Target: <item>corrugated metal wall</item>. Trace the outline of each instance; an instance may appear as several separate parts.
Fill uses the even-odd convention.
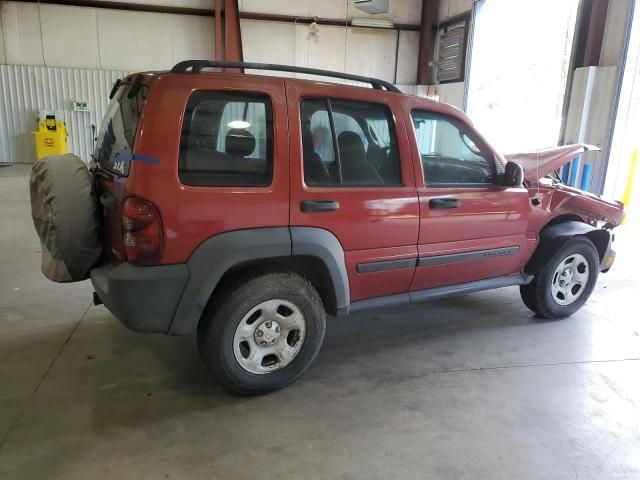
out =
[[[128,72],[66,68],[6,65],[0,65],[0,163],[31,163],[35,161],[34,140],[31,132],[36,129],[36,119],[40,110],[54,111],[62,115],[69,131],[69,150],[77,155],[85,161],[89,161],[93,142],[91,124],[95,125],[98,130],[108,103],[108,96],[114,82],[118,78],[125,76]],[[88,102],[89,112],[74,112],[72,106],[72,100],[79,100]]]

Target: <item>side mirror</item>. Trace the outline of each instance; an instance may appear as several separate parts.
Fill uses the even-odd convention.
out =
[[[509,161],[505,166],[505,171],[503,175],[501,180],[500,185],[504,187],[512,187],[521,186],[523,182],[524,176],[524,171],[523,167],[519,162]]]

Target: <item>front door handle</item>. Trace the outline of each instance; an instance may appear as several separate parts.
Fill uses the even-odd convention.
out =
[[[443,198],[433,198],[429,200],[429,207],[432,209],[449,209],[458,208],[460,205],[460,200],[456,198],[448,197]]]
[[[305,200],[300,203],[300,209],[303,213],[318,212],[325,212],[334,211],[339,209],[339,202],[330,200]]]

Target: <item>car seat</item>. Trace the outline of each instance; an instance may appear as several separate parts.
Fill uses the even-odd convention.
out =
[[[359,136],[354,132],[350,131],[344,131],[338,137],[338,147],[340,154],[340,160],[342,168],[342,179],[345,184],[358,185],[380,185],[384,184],[383,180],[380,176],[375,168],[368,163],[363,142]]]

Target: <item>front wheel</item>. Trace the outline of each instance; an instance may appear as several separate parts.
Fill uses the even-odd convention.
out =
[[[596,248],[590,240],[584,237],[575,237],[568,240],[541,271],[537,273],[531,283],[520,287],[521,298],[527,307],[542,318],[555,319],[570,316],[582,307],[589,297],[593,290],[599,273],[599,258]]]
[[[212,305],[198,327],[198,344],[202,359],[219,383],[234,393],[249,395],[263,394],[283,388],[298,378],[310,365],[315,358],[321,346],[325,331],[325,314],[321,300],[317,292],[309,282],[297,275],[289,273],[268,273],[242,282],[223,291],[212,299]]]

